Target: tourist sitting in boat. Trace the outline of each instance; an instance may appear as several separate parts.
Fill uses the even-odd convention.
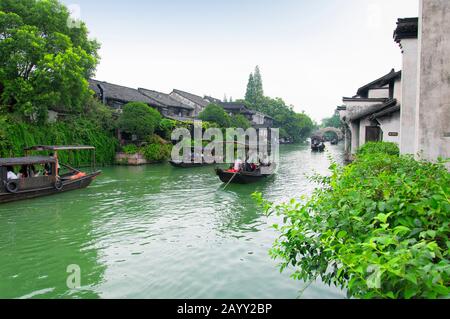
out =
[[[12,166],[8,166],[7,169],[7,179],[10,180],[14,180],[18,179],[18,177],[14,172],[14,170]]]
[[[27,165],[23,165],[20,170],[19,173],[18,175],[17,173],[17,178],[20,179],[28,178],[29,174],[28,173],[28,167]]]
[[[35,166],[33,165],[32,165],[29,167],[30,177],[38,177],[40,175],[40,171],[36,170]]]

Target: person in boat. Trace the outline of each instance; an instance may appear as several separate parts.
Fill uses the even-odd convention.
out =
[[[8,166],[7,169],[7,180],[14,180],[18,179],[18,177],[14,172],[14,170],[12,166]]]
[[[20,170],[18,175],[17,173],[17,178],[20,179],[28,178],[29,174],[28,176],[28,166],[26,165],[22,165],[21,169]]]
[[[40,173],[36,168],[34,165],[31,165],[29,168],[29,176],[32,177],[37,177],[41,174]]]
[[[52,168],[51,164],[47,163],[46,163],[44,167],[44,176],[51,176],[52,174]],[[54,157],[57,161],[57,170],[59,174],[60,167],[57,156],[53,153],[50,153],[50,157]]]
[[[238,159],[237,159],[234,164],[234,167],[233,168],[235,172],[237,172],[241,171],[242,167],[242,160]]]

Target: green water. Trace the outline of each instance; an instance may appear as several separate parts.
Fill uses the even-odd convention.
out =
[[[280,274],[276,262],[269,257],[268,251],[277,235],[270,225],[279,221],[274,217],[267,218],[260,213],[251,197],[252,192],[261,191],[268,200],[279,202],[310,193],[314,186],[304,176],[313,172],[326,173],[329,165],[327,154],[314,154],[305,146],[282,146],[281,153],[282,164],[277,175],[270,180],[254,185],[231,185],[225,190],[213,172],[213,168],[177,169],[165,164],[140,167],[107,167],[90,188],[58,195],[15,203],[0,205],[0,298],[297,298],[305,284],[289,279],[289,273]],[[342,298],[344,293],[319,283],[314,283],[300,297],[305,298]],[[67,287],[67,266],[75,264],[81,268],[81,288],[72,290]],[[342,146],[328,146],[329,152],[338,162],[342,162]]]

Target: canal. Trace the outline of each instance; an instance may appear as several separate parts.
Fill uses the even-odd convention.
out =
[[[341,298],[345,295],[340,291],[317,282],[312,284],[300,295],[306,284],[290,279],[288,272],[280,274],[276,263],[267,253],[278,234],[270,226],[277,222],[277,217],[267,218],[261,214],[251,196],[254,191],[262,192],[265,198],[277,202],[287,201],[310,193],[314,187],[306,178],[313,173],[327,173],[330,155],[338,162],[343,162],[343,147],[327,145],[328,153],[311,153],[309,147],[295,145],[281,146],[281,166],[277,175],[270,180],[254,185],[231,185],[225,190],[213,172],[213,167],[189,169],[176,169],[166,164],[137,167],[106,167],[102,176],[88,189],[0,206],[0,298],[220,298]],[[67,287],[68,265],[78,265],[81,271],[81,289],[71,290]]]

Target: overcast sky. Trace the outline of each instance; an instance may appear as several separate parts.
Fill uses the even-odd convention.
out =
[[[244,98],[248,75],[259,64],[262,74],[265,94],[272,97],[281,97],[297,111],[304,111],[318,121],[332,115],[337,105],[342,104],[342,97],[355,95],[357,88],[389,72],[391,68],[401,69],[401,51],[392,38],[397,18],[418,16],[418,0],[189,0],[130,0],[122,1],[100,0],[64,0],[86,23],[93,37],[102,44],[101,61],[96,74],[96,79],[137,88],[142,87],[169,93],[175,88],[200,95],[211,95],[221,99],[226,95],[235,99]]]

